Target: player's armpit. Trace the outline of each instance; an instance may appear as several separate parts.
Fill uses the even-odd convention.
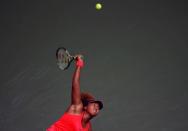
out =
[[[72,114],[80,114],[81,113],[83,109],[83,105],[81,104],[77,105],[70,105],[67,110],[66,112]]]

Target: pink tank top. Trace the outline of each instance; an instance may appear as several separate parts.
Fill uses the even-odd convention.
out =
[[[89,131],[90,127],[91,127],[91,123],[89,123],[91,122],[87,123],[86,127],[83,128],[81,122],[83,114],[84,113],[82,113],[78,115],[66,113],[64,113],[64,115],[57,121],[46,130],[47,131]]]

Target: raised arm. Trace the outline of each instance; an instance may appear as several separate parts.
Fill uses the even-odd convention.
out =
[[[77,57],[76,62],[76,68],[73,75],[72,81],[72,85],[71,100],[71,105],[79,105],[83,102],[81,102],[81,98],[80,83],[80,75],[81,69],[83,66],[83,59],[82,61],[81,57]]]

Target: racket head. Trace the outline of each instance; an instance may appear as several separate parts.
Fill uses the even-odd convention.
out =
[[[71,62],[73,61],[74,57],[69,54],[68,50],[64,47],[59,47],[56,51],[56,55],[57,63],[58,66],[61,70],[65,70],[69,68],[67,67],[69,67]]]

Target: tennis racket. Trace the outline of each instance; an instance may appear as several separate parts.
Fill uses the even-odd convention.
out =
[[[56,51],[56,55],[57,63],[58,67],[62,70],[64,70],[68,69],[72,61],[76,59],[78,56],[78,55],[73,56],[71,55],[70,54],[66,48],[64,47],[59,47]]]

